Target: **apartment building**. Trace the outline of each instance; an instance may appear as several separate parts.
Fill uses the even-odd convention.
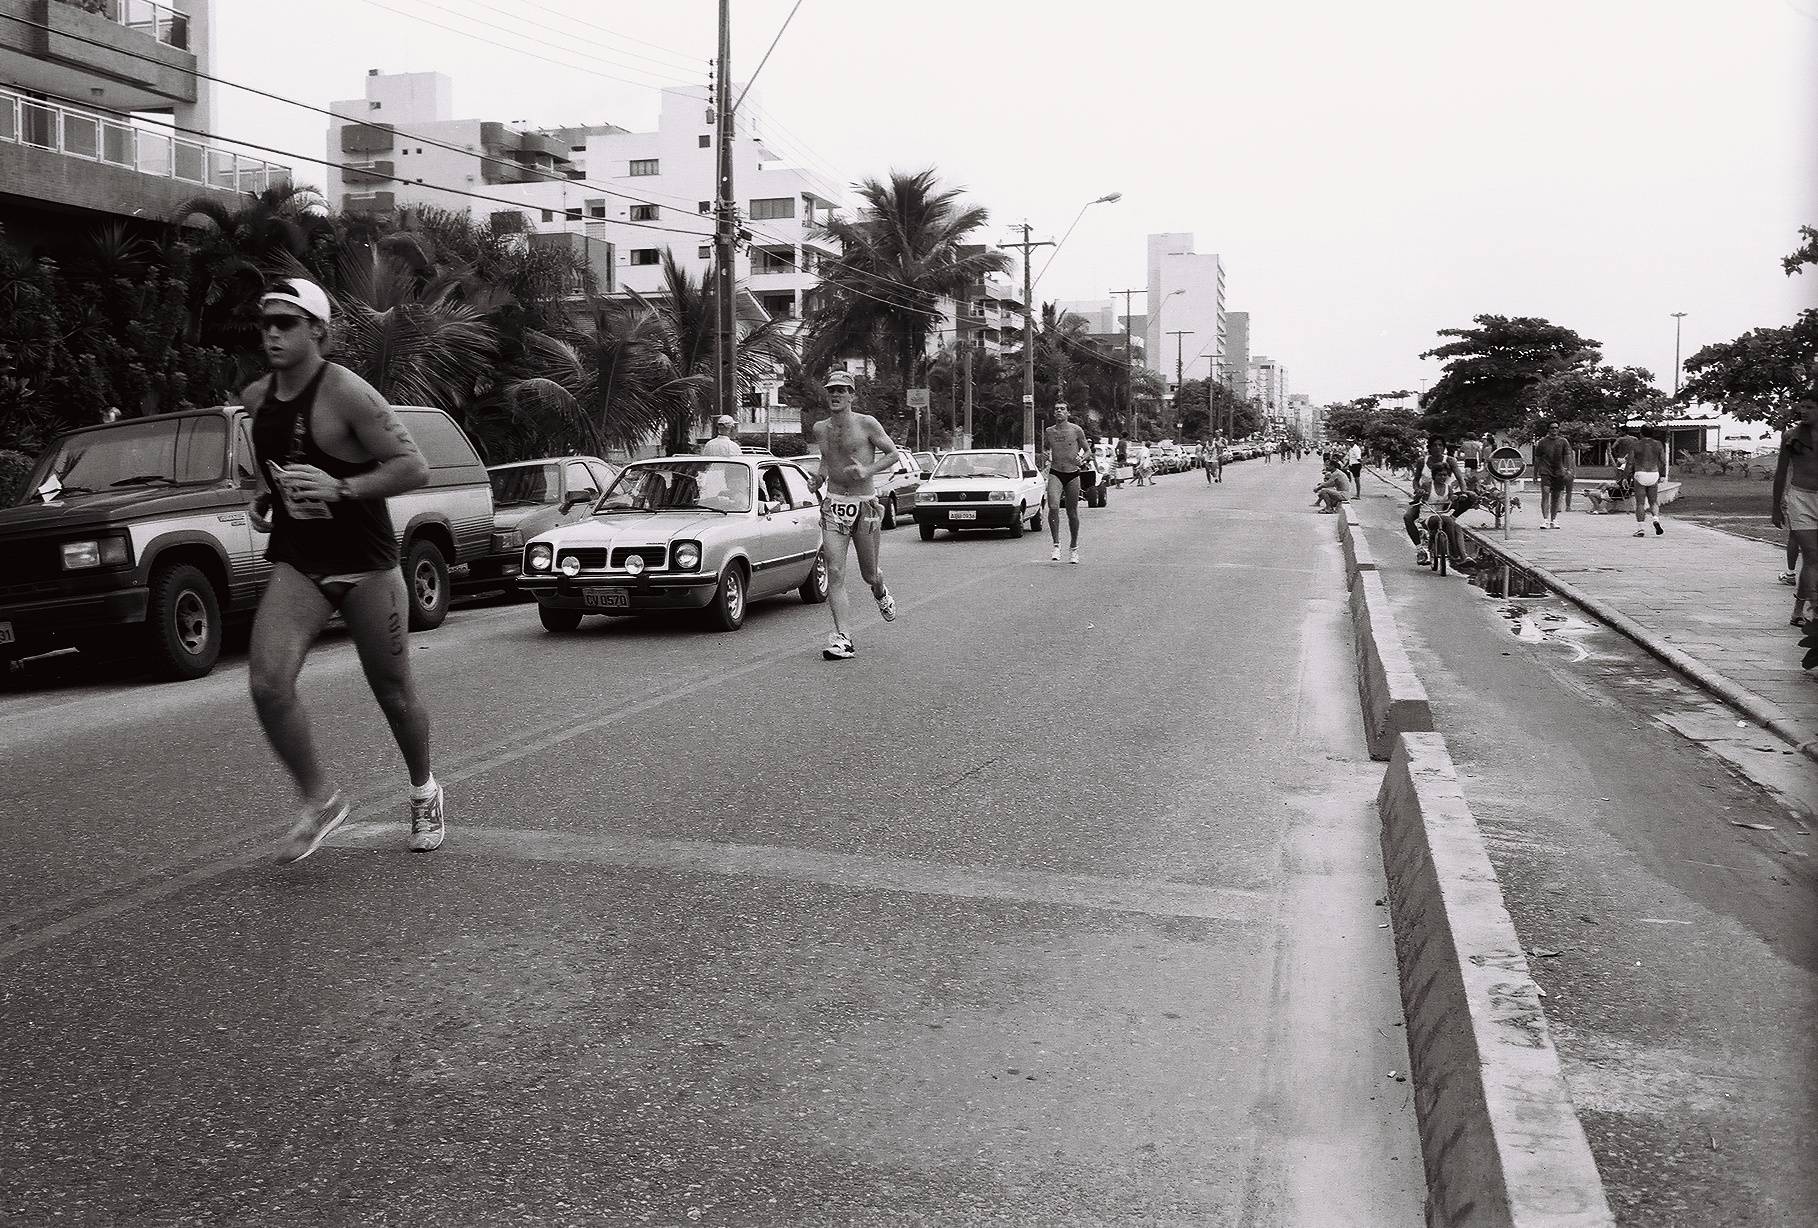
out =
[[[1287,406],[1287,378],[1285,368],[1271,357],[1259,355],[1249,363],[1249,378],[1248,397],[1258,403],[1265,419],[1273,426],[1284,425]]]
[[[1246,398],[1249,394],[1248,387],[1250,359],[1250,314],[1246,312],[1227,312],[1225,316],[1226,329],[1223,357],[1219,369],[1219,377],[1233,393]]]
[[[705,87],[677,86],[662,91],[657,129],[639,133],[610,123],[564,128],[530,128],[455,116],[452,79],[440,73],[384,74],[375,70],[367,75],[363,99],[332,103],[328,157],[353,163],[356,169],[330,172],[329,197],[346,210],[388,213],[415,203],[486,214],[496,223],[541,236],[566,235],[586,252],[604,293],[660,292],[664,250],[700,280],[712,272],[716,120]],[[773,318],[800,318],[819,263],[834,253],[812,228],[840,204],[837,186],[815,171],[786,165],[763,140],[755,120],[742,110],[736,122],[734,171],[744,242],[737,257],[736,275],[750,297],[740,307]]]
[[[1194,236],[1189,233],[1150,234],[1147,239],[1147,284],[1145,362],[1171,389],[1179,380],[1205,378],[1219,369],[1226,339],[1225,300],[1225,273],[1219,255],[1194,253]]]
[[[76,227],[106,219],[169,220],[182,202],[218,191],[225,199],[289,181],[289,169],[245,154],[210,138],[214,120],[213,53],[214,0],[0,0],[0,219],[10,243],[21,250],[54,245]]]
[[[1284,397],[1284,422],[1287,428],[1298,433],[1304,439],[1316,439],[1318,424],[1318,411],[1308,394],[1290,393]]]

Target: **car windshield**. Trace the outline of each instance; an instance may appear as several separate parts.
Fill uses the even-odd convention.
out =
[[[495,469],[489,472],[494,506],[508,506],[553,502],[559,486],[556,464],[542,464]]]
[[[217,415],[151,419],[65,437],[42,458],[21,493],[21,503],[39,497],[37,492],[53,478],[65,498],[135,488],[220,482],[226,473],[227,419]]]
[[[936,478],[957,478],[980,477],[1015,478],[1020,475],[1020,468],[1015,457],[1001,454],[951,453],[942,459],[932,476]]]
[[[637,463],[625,469],[596,509],[601,512],[620,510],[652,511],[702,509],[729,512],[751,511],[751,470],[748,465],[725,461],[677,459]]]

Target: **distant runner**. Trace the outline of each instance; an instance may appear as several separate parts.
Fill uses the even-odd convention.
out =
[[[266,557],[274,566],[257,612],[249,649],[250,688],[261,726],[303,794],[304,812],[290,831],[284,860],[294,862],[311,855],[349,815],[347,796],[332,786],[321,765],[295,685],[308,650],[333,614],[339,611],[410,772],[412,851],[434,851],[445,838],[443,794],[430,769],[427,715],[412,680],[407,635],[409,610],[406,586],[385,498],[427,485],[431,473],[411,435],[380,394],[358,376],[322,356],[332,309],[324,290],[306,279],[283,279],[260,300],[262,345],[273,374],[245,388],[241,402],[253,411],[252,437],[261,472],[272,486],[253,505],[254,526],[270,533]]]
[[[1665,534],[1659,516],[1660,483],[1666,470],[1666,447],[1655,435],[1655,428],[1643,426],[1641,438],[1636,442],[1630,457],[1633,466],[1634,500],[1636,521],[1639,526],[1651,516],[1653,528],[1656,535]],[[1647,534],[1645,528],[1638,527],[1633,536],[1643,537]]]
[[[887,622],[895,618],[896,605],[884,582],[879,566],[882,507],[875,496],[872,478],[892,468],[901,459],[897,447],[875,417],[853,412],[855,386],[851,375],[837,370],[824,383],[833,414],[813,426],[813,437],[821,448],[823,481],[822,498],[823,557],[827,565],[830,588],[828,604],[835,624],[822,655],[829,660],[852,658],[856,650],[845,629],[850,622],[850,607],[844,586],[848,545],[856,548],[861,574],[872,590],[881,615]]]
[[[1772,524],[1786,529],[1801,558],[1791,624],[1806,627],[1818,619],[1818,391],[1808,392],[1799,404],[1800,421],[1784,432],[1774,478]]]
[[[1574,469],[1571,444],[1562,436],[1558,422],[1551,422],[1547,426],[1543,437],[1534,444],[1533,461],[1541,492],[1542,529],[1559,529],[1558,516],[1562,503],[1573,482]]]
[[[1080,564],[1078,544],[1080,523],[1078,505],[1081,488],[1081,473],[1091,461],[1090,444],[1082,428],[1069,420],[1069,410],[1058,404],[1055,408],[1055,424],[1045,431],[1045,441],[1049,457],[1048,494],[1048,522],[1052,543],[1051,560],[1058,562],[1061,554],[1059,531],[1060,512],[1063,503],[1069,526],[1070,564]]]

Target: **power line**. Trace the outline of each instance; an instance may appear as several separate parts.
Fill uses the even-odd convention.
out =
[[[583,26],[657,50],[662,51],[676,58],[693,62],[695,58],[687,53],[613,30],[582,18],[574,17],[562,11],[531,0],[517,0],[521,5],[539,10],[561,18],[566,22]]]
[[[591,39],[576,35],[570,29],[532,20],[478,0],[464,0],[469,5],[506,17],[512,17],[536,28],[563,35],[581,42],[602,48],[616,55],[626,56],[653,64],[669,72],[696,70],[704,61],[674,53],[688,62],[677,64],[647,56],[595,39]],[[630,66],[632,71],[650,71]]]
[[[747,80],[744,88],[733,104],[732,111],[736,111],[765,65],[802,4],[803,0],[797,0],[756,68]]]

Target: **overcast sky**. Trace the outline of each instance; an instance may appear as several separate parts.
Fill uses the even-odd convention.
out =
[[[1602,342],[1609,362],[1646,367],[1671,388],[1675,311],[1684,311],[1684,354],[1818,305],[1818,268],[1789,280],[1778,267],[1802,224],[1818,224],[1818,0],[1099,0],[924,0],[916,4],[805,0],[756,84],[782,151],[848,180],[931,166],[992,211],[992,239],[1023,218],[1057,239],[1086,200],[1117,190],[1124,199],[1090,209],[1038,288],[1040,299],[1103,299],[1109,289],[1145,285],[1144,235],[1184,230],[1226,262],[1229,309],[1252,312],[1252,351],[1286,363],[1291,390],[1328,402],[1438,377],[1417,355],[1477,313],[1540,315]],[[653,129],[661,86],[702,79],[716,44],[712,0],[218,0],[217,75],[318,106],[361,95],[367,69],[449,73],[458,116],[544,125],[602,122]],[[321,157],[325,118],[222,88],[217,130]],[[734,77],[747,78],[797,0],[733,0]],[[299,180],[319,182],[320,169],[298,162]]]

